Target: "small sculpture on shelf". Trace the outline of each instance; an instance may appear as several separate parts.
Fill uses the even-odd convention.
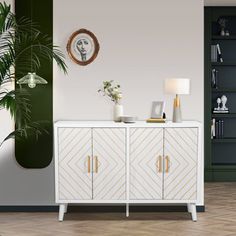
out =
[[[224,94],[221,98],[222,108],[221,107],[222,111],[228,111],[228,108],[226,107],[227,99],[227,98]]]
[[[216,103],[217,101],[217,106],[218,107],[214,108],[213,113],[229,113],[229,110],[226,106],[227,101],[227,97],[224,95],[223,94],[221,98],[217,98]]]
[[[223,18],[220,18],[218,21],[218,23],[220,27],[220,34],[221,36],[229,36],[229,32],[227,29],[227,35],[226,34],[226,27],[227,19]]]

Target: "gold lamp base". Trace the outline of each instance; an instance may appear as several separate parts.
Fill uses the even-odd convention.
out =
[[[175,123],[180,123],[182,122],[182,118],[180,104],[180,100],[178,94],[176,94],[176,98],[174,100],[173,115],[173,119],[171,120]]]

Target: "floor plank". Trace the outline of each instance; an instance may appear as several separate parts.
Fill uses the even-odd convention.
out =
[[[198,213],[198,222],[192,222],[189,213],[185,212],[147,213],[131,213],[129,218],[125,218],[125,213],[70,213],[66,214],[64,222],[57,222],[57,213],[0,213],[0,236],[30,236],[46,236],[50,235],[65,236],[73,236],[77,235],[82,236],[94,235],[99,236],[118,236],[122,235],[139,236],[157,236],[167,236],[236,236],[236,183],[205,183],[205,200],[206,212],[202,213]]]

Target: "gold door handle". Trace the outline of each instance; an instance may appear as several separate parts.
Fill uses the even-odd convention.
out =
[[[162,172],[162,156],[160,155],[158,156],[157,165],[157,169],[159,173]]]
[[[89,174],[91,170],[90,169],[90,165],[91,167],[90,162],[90,156],[87,157],[88,167],[88,172]]]
[[[169,165],[170,159],[169,161],[169,156],[166,156],[165,159],[166,163],[165,168],[165,172],[168,173],[169,171]]]
[[[98,173],[98,157],[96,156],[94,157],[95,161],[95,171],[93,172]]]

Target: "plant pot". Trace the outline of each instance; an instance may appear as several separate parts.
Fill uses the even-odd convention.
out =
[[[121,122],[121,116],[123,116],[123,106],[119,104],[115,104],[113,110],[113,120],[116,122]]]

